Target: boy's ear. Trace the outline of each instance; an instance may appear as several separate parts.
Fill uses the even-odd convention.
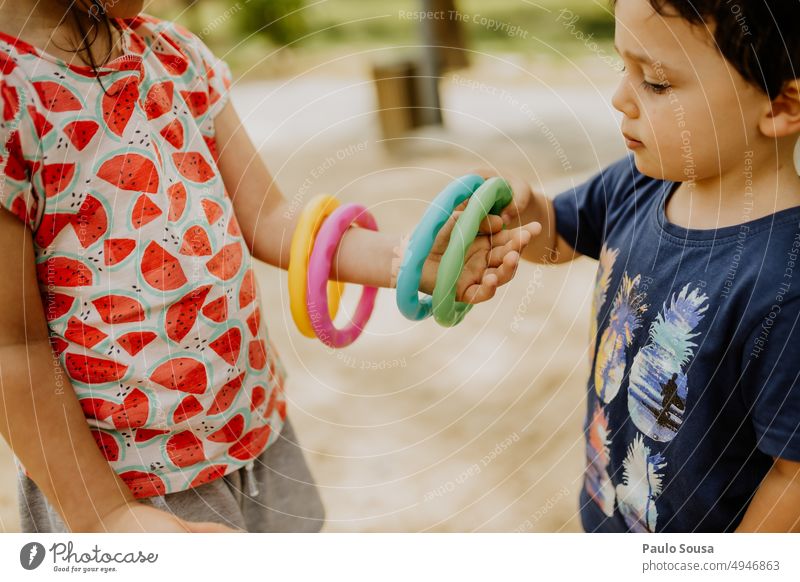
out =
[[[769,105],[760,119],[759,127],[764,136],[775,138],[784,137],[800,133],[800,79],[795,79],[786,83],[782,91]]]

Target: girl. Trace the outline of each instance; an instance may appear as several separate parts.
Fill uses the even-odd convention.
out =
[[[0,7],[0,203],[0,238],[5,258],[0,269],[0,301],[7,307],[0,316],[0,429],[20,464],[20,506],[23,531],[318,531],[324,511],[286,415],[283,368],[266,332],[251,257],[285,269],[295,220],[229,103],[230,72],[198,38],[179,26],[140,14],[142,0],[26,1]],[[458,290],[458,299],[478,304],[512,277],[520,252],[539,229],[538,223],[507,231],[496,217],[484,224],[485,235],[472,244]],[[352,228],[341,243],[332,277],[363,285],[391,287],[393,258],[400,238]],[[430,293],[452,220],[425,266],[421,289]]]

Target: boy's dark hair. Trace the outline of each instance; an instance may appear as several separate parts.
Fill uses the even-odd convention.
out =
[[[773,100],[780,94],[786,82],[799,78],[795,63],[800,64],[800,35],[797,28],[800,21],[800,0],[648,0],[656,12],[665,16],[674,12],[692,24],[701,25],[713,23],[715,40],[722,54],[739,72],[747,81],[760,88]],[[611,0],[613,6],[618,0]]]

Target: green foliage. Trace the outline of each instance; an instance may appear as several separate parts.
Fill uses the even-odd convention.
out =
[[[305,0],[250,0],[246,2],[241,2],[241,9],[236,12],[235,17],[238,28],[244,33],[249,35],[253,33],[265,36],[275,43],[281,45],[289,44],[299,39],[308,32],[308,26],[306,21],[304,8]]]

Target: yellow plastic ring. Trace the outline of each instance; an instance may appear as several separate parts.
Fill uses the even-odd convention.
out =
[[[298,329],[304,336],[311,338],[316,337],[308,312],[307,303],[307,277],[309,261],[316,237],[325,219],[339,206],[339,201],[335,197],[328,195],[317,195],[304,208],[299,219],[292,239],[288,272],[288,282],[291,314]],[[335,281],[329,281],[327,287],[329,312],[331,320],[335,318],[338,311],[340,299],[344,289],[344,283]]]

